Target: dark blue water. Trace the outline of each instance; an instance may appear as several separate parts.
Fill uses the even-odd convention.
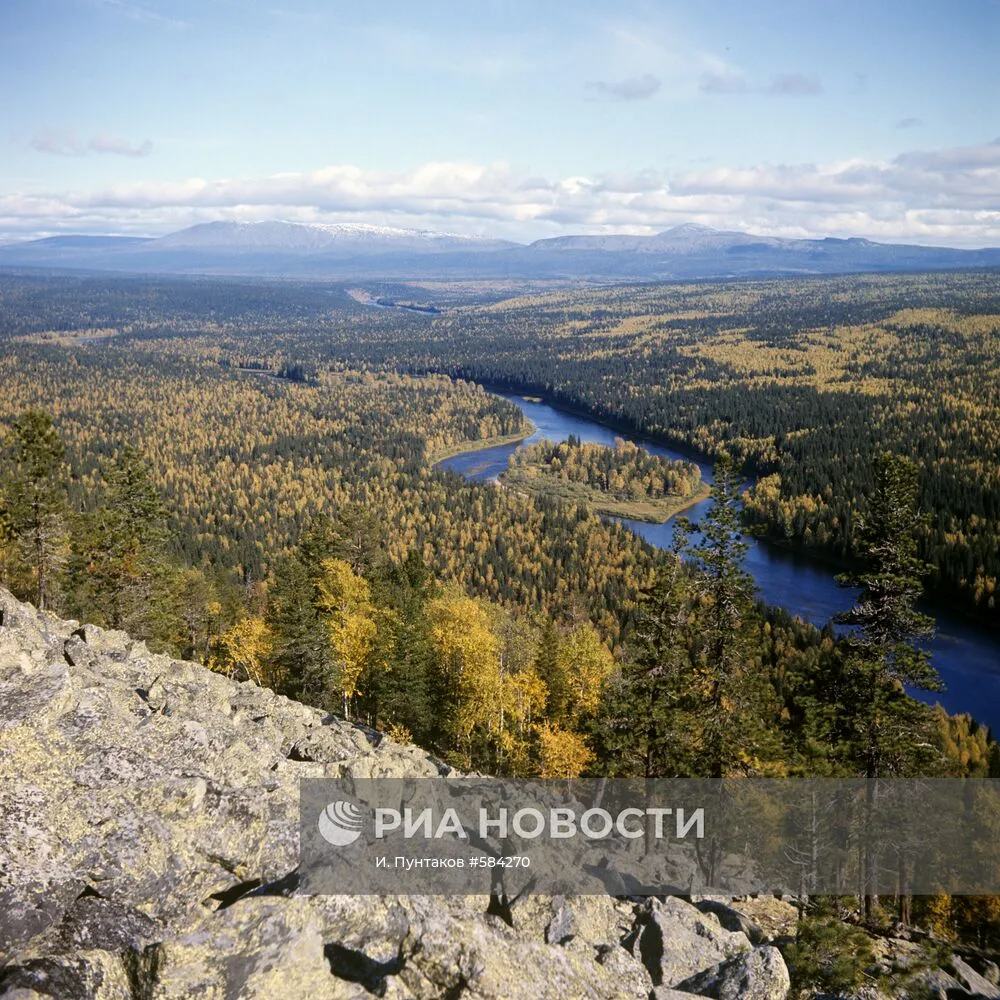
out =
[[[939,701],[950,713],[967,712],[1000,733],[1000,637],[946,612],[933,611],[939,631],[929,645],[935,666],[948,688],[944,693],[922,696],[928,701]],[[745,568],[753,575],[760,598],[820,627],[837,613],[851,607],[858,591],[837,586],[830,568],[819,562],[756,539],[746,538],[749,545]],[[598,423],[519,396],[502,394],[517,405],[538,428],[528,443],[544,438],[560,442],[572,434],[587,442],[613,446],[616,436],[637,442],[655,455],[691,461],[691,457],[673,449],[609,429]],[[458,455],[439,464],[478,481],[494,479],[506,469],[508,458],[520,445],[508,445]],[[634,531],[657,547],[669,547],[673,537],[673,523],[658,524],[622,519]],[[694,523],[705,513],[711,501],[706,500],[683,513]],[[711,467],[697,461],[705,481],[711,481]]]

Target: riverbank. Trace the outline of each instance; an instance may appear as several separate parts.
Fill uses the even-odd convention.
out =
[[[536,388],[523,388],[498,382],[483,381],[470,374],[444,372],[434,369],[435,374],[447,374],[479,385],[488,392],[502,396],[515,396],[528,403],[540,403],[567,415],[592,422],[628,438],[641,445],[651,445],[669,449],[681,456],[695,462],[701,467],[703,479],[710,483],[715,460],[713,456],[684,442],[640,428],[630,421],[614,417],[591,409],[584,405],[566,401],[550,391]]]
[[[385,309],[394,309],[421,314],[437,316],[442,314],[443,310],[434,305],[411,302],[398,302],[385,297],[376,297],[362,289],[348,289],[347,294],[355,301],[362,305]]]
[[[618,500],[580,483],[556,480],[549,476],[524,474],[526,469],[516,468],[500,475],[501,484],[522,493],[554,499],[571,504],[583,504],[599,514],[656,524],[662,524],[706,499],[710,494],[710,487],[703,482],[694,493],[679,497],[668,497],[632,501]]]
[[[426,459],[429,465],[434,466],[442,462],[463,454],[480,451],[496,447],[502,447],[521,443],[536,433],[536,426],[529,420],[527,430],[510,435],[475,440],[469,439],[455,444],[446,448],[438,449],[430,453]]]

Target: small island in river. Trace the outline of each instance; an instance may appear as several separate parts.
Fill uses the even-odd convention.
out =
[[[698,466],[692,462],[671,460],[653,455],[634,444],[617,438],[614,448],[583,442],[571,435],[565,442],[557,443],[545,440],[520,450],[511,456],[501,481],[506,487],[532,494],[548,496],[570,503],[586,504],[598,512],[632,519],[661,523],[709,495],[709,486],[702,481]]]

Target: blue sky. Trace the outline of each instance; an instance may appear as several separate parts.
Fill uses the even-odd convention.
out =
[[[371,222],[527,239],[578,232],[653,232],[686,222],[789,236],[847,235],[961,246],[1000,245],[1000,79],[994,51],[1000,36],[1000,0],[914,0],[618,2],[490,0],[415,3],[300,0],[4,0],[0,5],[0,85],[4,97],[0,133],[0,235],[11,237],[67,232],[162,234],[197,222],[228,218]]]

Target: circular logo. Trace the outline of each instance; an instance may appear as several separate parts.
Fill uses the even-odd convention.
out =
[[[352,844],[360,837],[363,826],[363,814],[357,805],[351,802],[339,800],[327,805],[320,815],[318,825],[322,837],[333,846],[342,847]]]

